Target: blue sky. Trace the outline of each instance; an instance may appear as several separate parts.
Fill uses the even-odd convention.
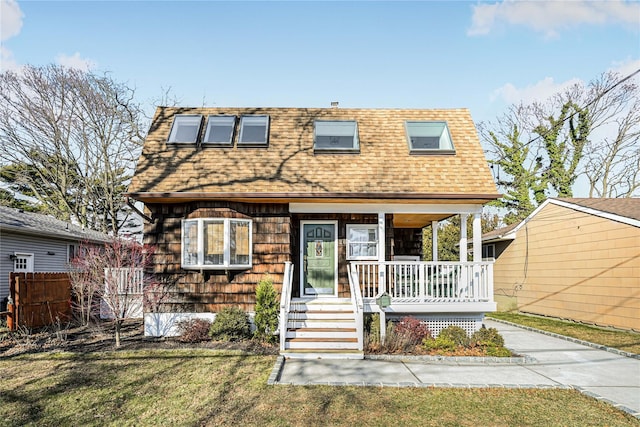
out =
[[[139,101],[149,104],[169,88],[182,105],[328,107],[331,101],[339,101],[341,107],[384,108],[469,108],[476,121],[494,120],[510,103],[544,97],[578,80],[585,82],[612,68],[626,75],[640,68],[640,3],[619,1],[455,2],[416,1],[410,2],[359,1],[355,2],[264,1],[260,2],[96,1],[28,1],[0,0],[2,24],[2,70],[16,69],[25,64],[41,65],[56,63],[110,73],[115,78],[136,88]]]

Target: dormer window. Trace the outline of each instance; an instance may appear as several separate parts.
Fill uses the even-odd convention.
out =
[[[168,141],[170,143],[183,143],[196,144],[202,120],[202,115],[175,115]]]
[[[268,142],[269,116],[265,115],[254,115],[250,116],[241,116],[240,131],[238,142],[238,146],[266,146]]]
[[[356,121],[332,121],[316,120],[314,124],[314,150],[324,152],[358,152],[359,148],[358,129]]]
[[[447,124],[445,121],[406,121],[405,124],[407,137],[411,154],[427,154],[431,153],[446,154],[453,154],[454,150]]]
[[[229,146],[232,145],[232,141],[235,125],[236,116],[226,116],[222,115],[218,116],[210,115],[207,119],[207,124],[205,133],[203,143]]]

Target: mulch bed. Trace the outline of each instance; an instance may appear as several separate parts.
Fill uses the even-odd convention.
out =
[[[145,337],[142,320],[127,320],[123,325],[121,331],[121,347],[115,347],[114,328],[113,322],[103,322],[82,327],[72,326],[56,331],[51,328],[46,328],[28,333],[24,331],[10,333],[0,329],[0,357],[8,357],[22,354],[57,351],[62,352],[85,353],[127,350],[188,349],[207,349],[238,350],[253,354],[270,355],[276,355],[279,351],[279,347],[252,340],[233,342],[205,341],[196,343],[185,343],[176,338],[165,338]]]

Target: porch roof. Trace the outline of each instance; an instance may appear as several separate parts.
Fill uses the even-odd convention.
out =
[[[377,199],[392,200],[458,200],[467,203],[482,203],[499,197],[476,133],[475,126],[467,109],[436,110],[259,108],[180,108],[158,107],[129,189],[129,197],[148,202],[171,202],[212,199],[259,201],[352,201]],[[213,147],[200,144],[166,144],[175,114],[222,115],[269,115],[268,145],[261,147]],[[313,140],[314,123],[315,119],[334,120],[355,120],[358,124],[359,152],[329,153],[314,153]],[[410,153],[405,128],[405,121],[447,121],[455,151],[417,155]]]

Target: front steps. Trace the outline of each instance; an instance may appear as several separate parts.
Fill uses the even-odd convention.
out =
[[[358,347],[358,338],[355,313],[350,299],[329,298],[317,298],[313,299],[292,299],[288,316],[285,346],[281,354],[288,358],[340,358],[363,359],[363,353]]]

